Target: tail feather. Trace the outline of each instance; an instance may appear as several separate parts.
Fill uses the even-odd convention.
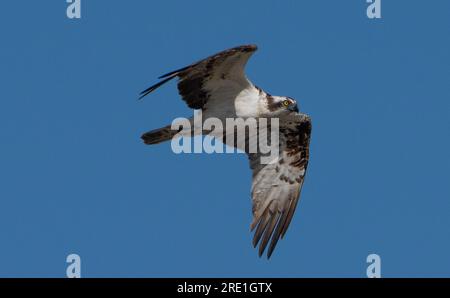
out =
[[[167,141],[173,138],[179,131],[175,130],[172,130],[170,125],[157,129],[144,133],[141,137],[145,144],[151,145],[152,144],[156,144]]]

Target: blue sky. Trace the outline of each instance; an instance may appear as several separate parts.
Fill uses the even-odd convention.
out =
[[[66,1],[27,1],[2,2],[0,21],[0,98],[0,236],[0,276],[65,277],[67,255],[74,252],[81,256],[83,277],[365,277],[367,254],[378,253],[382,261],[382,275],[386,277],[450,276],[450,156],[450,15],[450,1],[382,1],[382,20],[368,20],[365,0],[341,1],[167,1],[82,1],[82,19],[70,21],[65,15]],[[249,78],[270,93],[295,97],[302,111],[312,116],[313,124],[310,163],[301,201],[287,235],[278,245],[271,260],[260,259],[251,245],[251,207],[250,196],[251,174],[245,155],[173,154],[169,143],[151,147],[141,144],[140,133],[169,123],[176,117],[193,115],[178,96],[174,82],[141,101],[137,101],[138,93],[156,81],[157,76],[227,48],[254,42],[260,48],[246,67]]]

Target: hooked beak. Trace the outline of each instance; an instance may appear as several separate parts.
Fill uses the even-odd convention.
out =
[[[298,107],[296,103],[295,105],[288,107],[288,111],[289,109],[292,113],[293,112],[299,113]]]

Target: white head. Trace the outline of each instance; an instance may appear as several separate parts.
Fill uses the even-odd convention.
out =
[[[267,95],[267,107],[269,111],[271,114],[290,113],[298,113],[299,111],[297,103],[293,98],[281,96],[275,96]]]

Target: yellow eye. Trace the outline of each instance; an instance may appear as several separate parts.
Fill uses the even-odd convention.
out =
[[[288,107],[290,104],[289,100],[285,100],[282,102],[283,106]]]

